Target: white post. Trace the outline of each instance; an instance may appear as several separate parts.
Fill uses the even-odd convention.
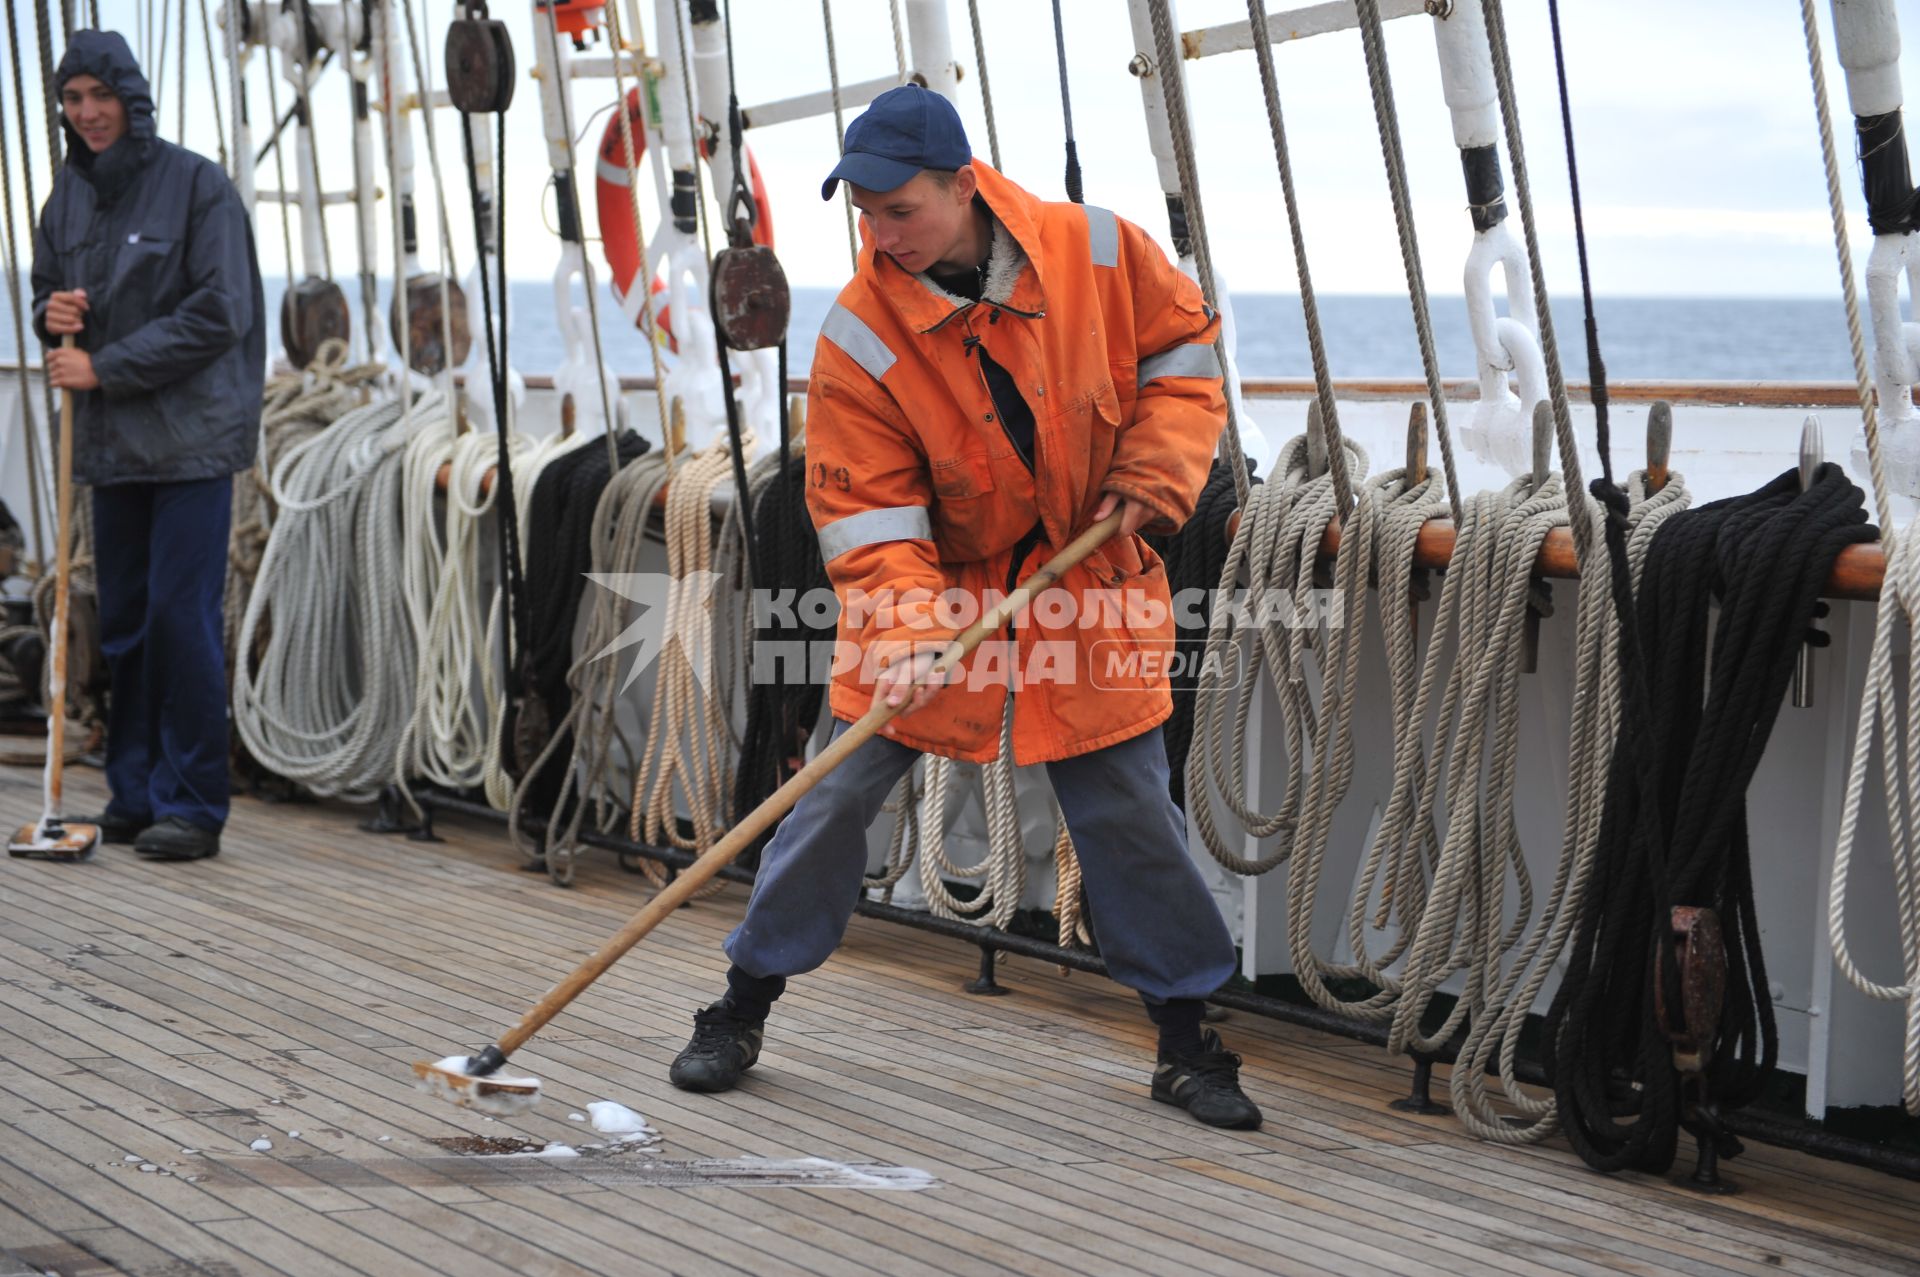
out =
[[[1170,196],[1178,196],[1181,190],[1163,92],[1158,77],[1162,74],[1184,75],[1183,67],[1162,68],[1158,66],[1151,17],[1147,0],[1129,0],[1129,13],[1136,51],[1128,69],[1139,80],[1150,148],[1155,162],[1162,192]],[[1170,16],[1178,30],[1177,13],[1172,0],[1168,0]]]
[[[250,48],[241,37],[242,13],[241,0],[226,0],[221,17],[228,59],[229,89],[233,108],[232,177],[250,218],[256,207],[256,191],[252,134],[245,105],[244,78],[246,64],[250,57]]]
[[[726,34],[718,8],[696,11],[690,34],[692,73],[697,111],[703,119],[718,126],[718,134],[710,144],[707,157],[709,182],[724,221],[733,179],[732,154],[727,130],[729,96],[732,88],[727,61]],[[723,237],[727,228],[721,227]]]
[[[1475,235],[1464,269],[1464,294],[1477,357],[1480,396],[1472,421],[1462,433],[1463,442],[1474,451],[1494,456],[1514,475],[1530,466],[1530,449],[1525,443],[1535,403],[1545,395],[1544,376],[1528,375],[1544,365],[1537,338],[1537,318],[1528,257],[1500,207],[1497,215],[1482,206],[1496,198],[1501,188],[1497,94],[1480,0],[1455,0],[1447,16],[1432,18],[1444,95],[1450,112],[1454,139],[1468,173],[1469,199],[1475,206]],[[1504,271],[1509,318],[1498,318],[1492,301],[1491,272],[1496,266]],[[1517,398],[1508,383],[1508,374],[1519,368],[1522,392]]]
[[[909,69],[929,88],[952,100],[956,99],[959,74],[953,55],[950,25],[945,0],[905,0]]]
[[[1874,359],[1882,430],[1894,433],[1887,441],[1897,461],[1920,460],[1914,441],[1901,438],[1915,418],[1911,392],[1920,366],[1920,326],[1902,322],[1899,297],[1901,275],[1909,275],[1910,286],[1920,281],[1920,261],[1916,261],[1912,234],[1907,232],[1877,233],[1865,270],[1874,341]],[[1869,119],[1899,112],[1903,103],[1899,69],[1900,41],[1894,0],[1831,0],[1838,55],[1845,71],[1850,108],[1857,119]],[[1904,135],[1890,144],[1899,148],[1899,156],[1883,155],[1876,164],[1907,173]],[[1897,489],[1910,486],[1896,480]]]

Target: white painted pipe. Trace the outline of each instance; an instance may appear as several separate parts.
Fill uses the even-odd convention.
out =
[[[1158,77],[1163,74],[1184,75],[1184,68],[1178,64],[1164,68],[1158,66],[1152,22],[1147,0],[1129,0],[1128,8],[1136,52],[1128,68],[1139,81],[1150,149],[1156,165],[1162,192],[1178,196],[1181,190],[1162,88]],[[1174,0],[1168,0],[1169,14],[1177,34],[1178,20]]]
[[[570,93],[570,55],[566,43],[553,40],[554,28],[543,11],[535,10],[532,22],[536,69],[535,78],[538,83],[544,135],[547,143],[549,168],[556,173],[570,172],[574,165],[572,142],[568,127],[566,94]]]
[[[1903,100],[1899,71],[1900,40],[1894,0],[1831,0],[1839,59],[1845,71],[1850,107],[1855,116],[1880,116],[1901,107]]]
[[[245,108],[244,79],[245,67],[251,52],[240,38],[242,8],[238,0],[227,0],[222,12],[222,23],[228,63],[229,89],[233,111],[232,178],[250,218],[256,206],[252,135]]]
[[[721,210],[721,220],[725,220],[733,173],[731,148],[727,133],[728,107],[731,84],[727,62],[726,33],[716,8],[712,21],[695,21],[690,32],[691,56],[696,106],[702,118],[719,126],[719,135],[709,147],[708,176],[715,201]]]
[[[665,137],[671,167],[677,170],[692,169],[697,161],[687,109],[687,69],[682,62],[679,32],[690,27],[683,0],[655,0],[656,27],[660,34],[659,60],[662,71],[656,90],[661,110],[661,129]]]
[[[950,26],[945,0],[905,0],[909,69],[923,81],[926,86],[951,100],[956,100],[959,76],[953,53]]]
[[[1497,96],[1481,0],[1455,0],[1448,16],[1432,18],[1444,95],[1450,111],[1455,144],[1462,149],[1495,145],[1499,135]]]

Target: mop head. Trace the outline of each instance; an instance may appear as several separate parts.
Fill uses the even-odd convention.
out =
[[[468,1072],[470,1056],[451,1056],[433,1063],[417,1062],[412,1066],[419,1080],[417,1084],[420,1089],[458,1105],[496,1116],[511,1116],[530,1110],[539,1099],[541,1084],[537,1078],[508,1076],[498,1073],[478,1077]]]
[[[80,822],[67,822],[44,820],[20,828],[8,845],[8,854],[14,858],[29,857],[60,860],[83,860],[91,857],[100,840],[100,832],[97,826]]]

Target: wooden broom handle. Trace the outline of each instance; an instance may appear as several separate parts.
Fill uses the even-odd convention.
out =
[[[48,695],[49,739],[45,774],[44,821],[57,820],[62,806],[66,709],[67,635],[69,608],[72,503],[73,391],[62,389],[57,478],[57,533],[55,602],[50,637],[52,667]],[[73,333],[63,335],[61,348],[71,350],[76,345]]]
[[[829,773],[912,702],[892,707],[876,696],[869,710],[642,907],[619,932],[544,996],[497,1044],[503,1055],[511,1055],[619,959],[736,858]],[[950,644],[928,672],[925,682],[943,677],[990,635],[1001,629],[1035,594],[1053,585],[1065,572],[1110,538],[1119,527],[1123,511],[1117,510],[1083,532]]]

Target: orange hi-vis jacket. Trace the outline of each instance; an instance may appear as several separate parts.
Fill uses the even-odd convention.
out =
[[[1191,516],[1227,413],[1214,346],[1219,325],[1194,283],[1176,269],[1145,232],[1102,208],[1041,201],[976,159],[979,194],[1027,258],[1005,300],[956,304],[867,243],[856,274],[826,318],[811,369],[806,437],[808,505],[841,609],[830,707],[838,718],[856,719],[870,707],[874,674],[909,651],[944,647],[990,603],[1089,525],[1104,491],[1142,502],[1157,512],[1147,530],[1173,533]],[[1011,739],[1017,764],[1073,757],[1151,730],[1172,712],[1165,657],[1172,649],[1174,624],[1165,567],[1139,536],[1109,543],[1063,577],[1047,606],[1029,608],[999,642],[991,638],[967,660],[961,677],[920,710],[893,719],[883,733],[912,748],[977,763],[996,757],[1010,678],[1018,679]],[[1031,470],[999,421],[975,344],[1011,375],[1035,417]],[[1024,537],[1033,547],[1017,565],[1011,556]]]

